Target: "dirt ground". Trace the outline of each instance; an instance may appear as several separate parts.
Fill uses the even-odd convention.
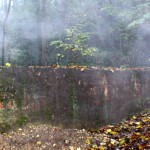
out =
[[[142,113],[137,115],[136,115],[126,119],[115,125],[109,125],[102,127],[98,129],[92,129],[88,130],[84,129],[78,130],[80,129],[66,129],[59,127],[55,127],[45,123],[29,123],[23,126],[23,127],[11,129],[9,132],[0,134],[0,150],[150,150],[150,113]]]
[[[89,136],[90,132],[89,134],[85,129],[80,130],[76,129],[64,129],[57,127],[53,127],[47,124],[38,125],[28,124],[27,125],[21,128],[19,128],[9,132],[8,134],[4,133],[0,135],[0,150],[47,150],[82,150],[87,149],[88,145],[86,143],[86,137]]]

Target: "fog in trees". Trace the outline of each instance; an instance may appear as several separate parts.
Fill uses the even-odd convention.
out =
[[[1,66],[8,62],[13,65],[24,66],[33,66],[37,65],[44,66],[56,64],[61,66],[68,65],[80,65],[114,67],[125,67],[150,66],[150,49],[149,51],[150,43],[150,15],[149,10],[150,6],[150,2],[145,0],[141,1],[136,0],[132,1],[128,0],[125,1],[119,0],[48,0],[0,0],[0,47],[1,51],[0,56]]]

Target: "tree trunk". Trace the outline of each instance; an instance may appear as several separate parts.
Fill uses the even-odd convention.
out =
[[[46,13],[45,14],[46,5],[46,1],[42,2],[44,1],[38,0],[37,11],[37,16],[38,14],[37,18],[38,18],[37,24],[38,28],[38,32],[39,48],[39,65],[44,66],[48,65],[47,64],[46,48],[46,30],[44,24],[45,20],[44,20]]]
[[[11,0],[9,0],[8,5],[6,0],[5,2],[4,5],[5,14],[5,18],[4,19],[2,29],[3,27],[3,31],[2,46],[2,66],[6,65],[5,64],[5,59],[6,45],[6,24],[8,19],[9,13],[10,12]]]

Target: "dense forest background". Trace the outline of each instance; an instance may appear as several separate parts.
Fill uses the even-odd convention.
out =
[[[146,66],[150,66],[150,0],[0,0],[0,64],[3,65],[8,62],[13,65],[26,66],[31,66],[38,65],[43,66],[56,64],[59,65],[86,65],[111,67],[127,67]]]

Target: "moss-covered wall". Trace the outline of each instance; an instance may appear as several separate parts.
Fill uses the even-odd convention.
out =
[[[32,113],[36,118],[35,112],[39,111],[43,118],[45,111],[53,121],[68,124],[68,122],[72,122],[76,124],[83,124],[85,125],[90,124],[111,122],[115,122],[120,120],[128,114],[131,114],[141,110],[144,108],[149,107],[150,91],[150,70],[146,69],[140,70],[136,69],[136,70],[129,69],[123,70],[117,70],[84,69],[75,69],[63,68],[53,69],[49,67],[13,67],[9,68],[1,68],[0,75],[1,83],[0,81],[1,87],[0,101],[6,103],[5,107],[18,107],[22,113]],[[3,103],[0,103],[1,108]]]

